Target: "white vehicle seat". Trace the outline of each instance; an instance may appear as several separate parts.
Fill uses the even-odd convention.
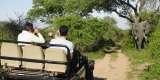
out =
[[[65,51],[63,49],[53,48],[49,48],[45,50],[45,60],[56,61],[68,62],[67,61],[67,59]],[[45,71],[57,72],[61,73],[65,73],[67,66],[68,65],[60,64],[50,64],[46,63],[45,66]]]
[[[42,48],[38,46],[32,45],[27,45],[22,48],[23,52],[23,58],[32,59],[40,60],[44,60],[44,56]],[[22,63],[22,67],[24,68],[31,69],[42,70],[44,65],[43,63],[39,63],[27,62],[23,61]]]
[[[13,43],[2,42],[1,47],[1,56],[12,57],[17,58],[21,58],[22,56],[21,50],[19,46],[17,44]],[[19,67],[21,65],[21,61],[7,60],[1,59],[1,65],[4,65],[10,67]]]

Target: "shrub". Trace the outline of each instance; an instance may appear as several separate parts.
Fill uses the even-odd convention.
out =
[[[101,19],[101,20],[94,18],[83,18],[79,16],[73,15],[71,16],[66,16],[58,17],[54,19],[53,20],[53,24],[52,24],[55,30],[53,31],[56,31],[60,25],[64,25],[68,26],[69,30],[70,28],[68,39],[72,41],[73,41],[73,42],[76,46],[80,48],[81,51],[85,51],[94,50],[97,48],[98,49],[103,47],[106,41],[110,41],[112,42],[116,41],[120,40],[116,38],[118,38],[117,35],[119,35],[120,31],[114,24],[117,23],[112,19],[104,19],[106,20]],[[101,42],[99,41],[104,42],[104,43],[98,43]],[[114,43],[110,43],[112,44]]]

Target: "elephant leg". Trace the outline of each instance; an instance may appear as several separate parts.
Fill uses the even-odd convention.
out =
[[[135,47],[138,48],[138,40],[134,39],[135,43]]]
[[[141,46],[142,49],[145,48],[145,38],[143,38]]]
[[[142,49],[143,45],[142,47],[142,40],[144,39],[138,39],[137,41],[138,49]]]

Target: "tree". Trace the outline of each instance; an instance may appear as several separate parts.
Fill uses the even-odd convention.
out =
[[[89,16],[87,15],[93,11],[91,10],[104,11],[114,12],[116,13],[121,17],[125,18],[126,19],[130,22],[132,23],[132,33],[133,39],[134,39],[137,46],[137,48],[144,48],[141,46],[145,46],[145,44],[148,38],[147,37],[147,36],[149,33],[151,31],[146,29],[151,29],[146,27],[144,24],[150,22],[147,20],[143,21],[141,21],[145,19],[140,19],[143,17],[140,17],[142,12],[146,9],[148,8],[151,9],[154,8],[157,10],[159,9],[159,4],[155,5],[154,3],[159,3],[160,1],[158,0],[33,0],[33,10],[32,8],[29,12],[29,16],[34,19],[37,18],[45,19],[49,20],[56,16],[69,15],[77,14],[81,16]],[[137,34],[137,29],[142,29],[138,32]],[[138,36],[138,35],[140,34],[144,34],[140,36]],[[146,33],[145,29],[146,30],[148,31]],[[140,27],[144,27],[143,28],[139,28]],[[134,28],[137,27],[139,27],[138,28]],[[153,7],[151,8],[148,7]]]
[[[2,40],[3,39],[7,39],[8,40],[12,38],[13,39],[15,39],[12,34],[9,30],[9,27],[5,25],[9,24],[7,23],[9,22],[0,22],[0,39]]]
[[[53,23],[52,26],[54,26],[54,30],[53,27],[51,27],[48,29],[43,32],[45,32],[51,29],[56,32],[53,33],[56,33],[60,25],[64,25],[68,26],[69,30],[69,34],[67,38],[73,42],[74,42],[75,46],[76,46],[82,51],[87,51],[92,50],[90,51],[102,49],[104,48],[104,45],[111,46],[115,43],[114,42],[119,40],[119,37],[116,35],[118,34],[120,30],[113,24],[117,23],[112,19],[99,20],[95,18],[82,18],[81,16],[77,15],[72,15],[70,16],[66,15],[68,16],[64,16],[58,17],[53,19]],[[113,43],[108,44],[108,41],[113,41]],[[102,41],[101,42],[101,43],[98,42]],[[116,37],[113,37],[114,36]]]
[[[14,24],[16,23],[10,22],[0,22],[0,39],[3,40],[11,40],[16,41],[17,39],[17,37],[20,31],[18,29],[17,25]]]
[[[15,20],[14,20],[10,18],[9,17],[9,22],[0,22],[0,36],[1,34],[0,39],[9,40],[17,40],[17,37],[19,33],[23,30],[24,26],[24,24],[26,21],[23,16],[24,15],[16,15],[17,19]]]
[[[33,0],[33,6],[31,10],[30,8],[30,11],[28,13],[28,18],[32,20],[39,19],[43,20],[41,21],[46,21],[46,17],[47,19],[50,18],[50,19],[54,16],[60,16],[64,14],[64,7],[63,7],[65,3],[66,0]]]
[[[131,30],[134,41],[135,41],[136,47],[140,49],[145,47],[148,40],[148,36],[152,28],[151,27],[150,20],[152,16],[149,16],[151,17],[145,20],[140,16],[144,15],[142,13],[147,9],[149,9],[153,11],[153,10],[155,11],[159,8],[159,4],[155,5],[155,3],[160,3],[160,1],[158,0],[91,0],[91,3],[87,5],[92,8],[85,8],[85,11],[84,9],[80,10],[78,9],[82,9],[81,8],[77,6],[76,8],[71,8],[73,7],[69,5],[65,8],[69,8],[73,10],[71,11],[79,12],[79,14],[88,13],[92,10],[94,9],[98,11],[104,10],[102,11],[108,11],[117,13],[120,17],[122,17],[126,19],[130,22],[131,22],[132,26],[132,30]],[[75,1],[73,0],[68,0],[71,1]]]

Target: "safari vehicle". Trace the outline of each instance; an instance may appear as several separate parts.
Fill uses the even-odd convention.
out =
[[[45,43],[45,44],[32,43],[22,42],[17,42],[5,40],[0,40],[0,44],[1,46],[0,51],[1,69],[1,73],[5,74],[6,75],[0,78],[6,79],[27,80],[93,80],[93,73],[94,65],[94,61],[88,60],[87,57],[84,56],[79,53],[80,52],[75,50],[75,51],[71,58],[69,58],[70,54],[69,48],[63,45],[53,44],[52,45],[50,44]],[[67,49],[67,56],[66,54],[64,51],[64,50],[56,48],[49,48],[50,46],[59,47],[63,47]],[[18,43],[29,44],[31,45],[22,46],[19,46]]]

